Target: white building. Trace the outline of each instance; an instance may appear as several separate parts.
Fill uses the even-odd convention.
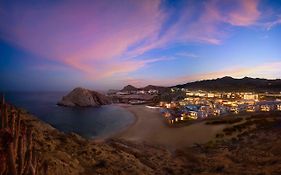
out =
[[[222,94],[218,93],[216,93],[215,96],[217,98],[222,98]]]
[[[126,91],[127,92],[125,92],[120,91],[115,94],[120,95],[128,95],[130,93]]]
[[[150,94],[157,94],[158,92],[158,90],[152,89],[151,89],[147,92]]]
[[[186,92],[186,96],[194,96],[194,93],[192,92]]]
[[[202,92],[199,92],[195,93],[195,96],[201,97],[205,97],[206,95],[207,94]]]
[[[208,93],[207,96],[209,98],[214,98],[215,96],[215,94],[213,93]]]
[[[138,89],[137,94],[144,94],[147,93],[143,90],[139,90]]]
[[[267,112],[271,110],[271,106],[267,104],[262,105],[260,106],[260,110],[264,112]]]
[[[248,100],[258,100],[259,99],[259,95],[257,94],[246,93],[243,95],[243,99]]]

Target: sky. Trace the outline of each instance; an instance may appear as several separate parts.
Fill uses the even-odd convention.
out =
[[[99,90],[118,89],[128,84],[140,87],[150,84],[168,86],[199,80],[218,78],[225,76],[240,78],[244,76],[273,79],[281,77],[281,0],[201,0],[95,0],[40,1],[34,0],[20,1],[0,0],[0,90],[7,91],[69,90],[78,86]]]

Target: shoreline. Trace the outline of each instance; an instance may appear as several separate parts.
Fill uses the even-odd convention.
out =
[[[105,142],[112,139],[118,139],[136,142],[143,143],[147,143],[166,147],[173,150],[174,149],[192,146],[195,143],[204,143],[212,139],[215,135],[213,133],[213,137],[207,136],[204,138],[201,138],[205,136],[200,136],[198,140],[195,135],[192,139],[192,135],[187,132],[193,132],[199,129],[201,130],[205,128],[216,128],[219,126],[205,126],[205,121],[197,121],[189,125],[180,127],[170,127],[164,122],[164,118],[160,113],[158,109],[151,109],[146,107],[146,105],[135,105],[118,103],[120,104],[113,104],[121,108],[122,108],[132,114],[132,122],[115,131],[115,132],[95,137],[87,138],[97,143]],[[191,137],[183,141],[180,139],[184,138],[186,133]],[[199,125],[198,129],[193,127]],[[51,126],[54,128],[53,126],[49,124]],[[76,134],[78,133],[72,132]],[[165,137],[167,134],[167,138]],[[40,118],[37,119],[41,120]]]
[[[45,175],[60,174],[74,175],[79,174],[120,174],[120,170],[124,174],[170,174],[169,172],[175,172],[172,174],[201,174],[212,173],[219,167],[223,166],[224,170],[218,170],[219,174],[236,174],[247,169],[248,174],[264,173],[264,169],[267,169],[268,174],[278,174],[280,167],[280,137],[280,127],[276,128],[276,124],[280,125],[281,119],[280,117],[281,113],[257,114],[248,120],[241,123],[237,123],[243,130],[239,131],[236,125],[226,125],[228,130],[223,131],[224,136],[214,142],[199,144],[194,147],[187,147],[188,142],[177,142],[181,144],[181,149],[175,145],[164,145],[176,141],[187,139],[189,134],[190,128],[197,129],[204,127],[208,133],[210,127],[206,126],[205,122],[181,128],[175,128],[163,127],[162,117],[158,111],[149,109],[144,106],[123,106],[128,110],[132,111],[138,118],[133,126],[126,129],[120,139],[114,139],[100,142],[89,139],[85,139],[74,133],[66,134],[60,131],[29,113],[16,109],[21,115],[21,121],[33,131],[34,145],[39,153],[41,162],[40,165],[48,165],[46,169],[40,169],[41,173],[37,174],[47,174]],[[130,131],[137,130],[132,134],[146,133],[141,140],[130,141]],[[135,129],[148,123],[143,122],[153,122],[149,125],[158,124],[151,128],[148,124],[140,131]],[[160,134],[165,137],[158,138],[159,132],[150,132],[160,130]],[[167,135],[167,131],[172,133],[172,137]],[[197,138],[195,134],[189,136]],[[265,161],[271,163],[265,165]],[[169,171],[167,171],[166,167],[170,167]],[[154,135],[154,137],[147,137],[150,135]]]
[[[87,139],[75,133],[64,133],[25,110],[15,107],[11,110],[21,116],[20,123],[30,130],[32,131],[32,139],[33,146],[36,150],[36,155],[38,156],[39,164],[38,174],[43,174],[47,175],[60,174],[72,175],[83,174],[120,174],[120,167],[126,167],[122,170],[122,174],[153,174],[161,172],[161,174],[165,174],[164,166],[165,168],[168,163],[161,160],[164,155],[166,161],[167,159],[170,167],[171,166],[176,163],[172,156],[162,149],[154,147],[147,145],[137,144],[120,140],[99,141],[92,139]],[[134,151],[144,154],[144,158],[137,157]],[[152,165],[156,162],[161,164],[152,169],[150,165]],[[180,172],[180,168],[176,167],[173,167],[174,170]],[[143,161],[148,162],[148,164],[140,163]],[[150,159],[152,155],[154,159]],[[1,135],[0,138],[1,140],[3,135]]]
[[[117,133],[107,134],[103,136],[92,138],[89,139],[95,141],[100,142],[105,142],[111,139],[114,139],[120,137],[118,136],[123,134],[122,133],[127,131],[127,130],[135,125],[138,119],[138,116],[132,111],[128,109],[130,106],[130,104],[125,104],[120,103],[116,104],[110,104],[113,105],[117,106],[121,108],[122,108],[128,112],[132,114],[133,120],[133,122],[124,126],[120,129],[115,132]]]
[[[131,107],[134,105],[127,104],[117,103],[119,104],[114,104],[126,110],[132,114],[133,116],[133,122],[129,124],[121,129],[117,133],[113,134],[105,139],[105,140],[109,139],[113,139],[118,138],[128,131],[129,129],[134,127],[138,121],[139,120],[139,116],[132,110],[130,110],[130,106]]]
[[[124,105],[120,105],[120,106],[132,113],[135,117],[135,121],[127,127],[122,130],[112,137],[112,139],[120,139],[137,142],[144,143],[152,144],[165,147],[173,150],[192,146],[198,143],[205,143],[215,138],[215,135],[220,132],[224,129],[226,125],[212,126],[205,125],[205,121],[196,122],[190,125],[185,126],[181,127],[170,127],[164,122],[162,117],[158,110],[146,108],[145,105]]]

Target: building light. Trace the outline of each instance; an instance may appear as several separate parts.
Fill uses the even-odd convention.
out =
[[[270,106],[268,105],[262,105],[261,107],[261,111],[267,112],[270,111]]]

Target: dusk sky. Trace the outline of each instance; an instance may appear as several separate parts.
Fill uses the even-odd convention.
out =
[[[77,86],[100,90],[113,89],[118,89],[125,85],[130,84],[140,87],[148,84],[169,86],[192,81],[227,76],[240,77],[281,78],[281,1],[277,0],[268,1],[248,0],[230,0],[186,1],[137,0],[57,1],[26,1],[0,0],[0,90],[69,90]]]

